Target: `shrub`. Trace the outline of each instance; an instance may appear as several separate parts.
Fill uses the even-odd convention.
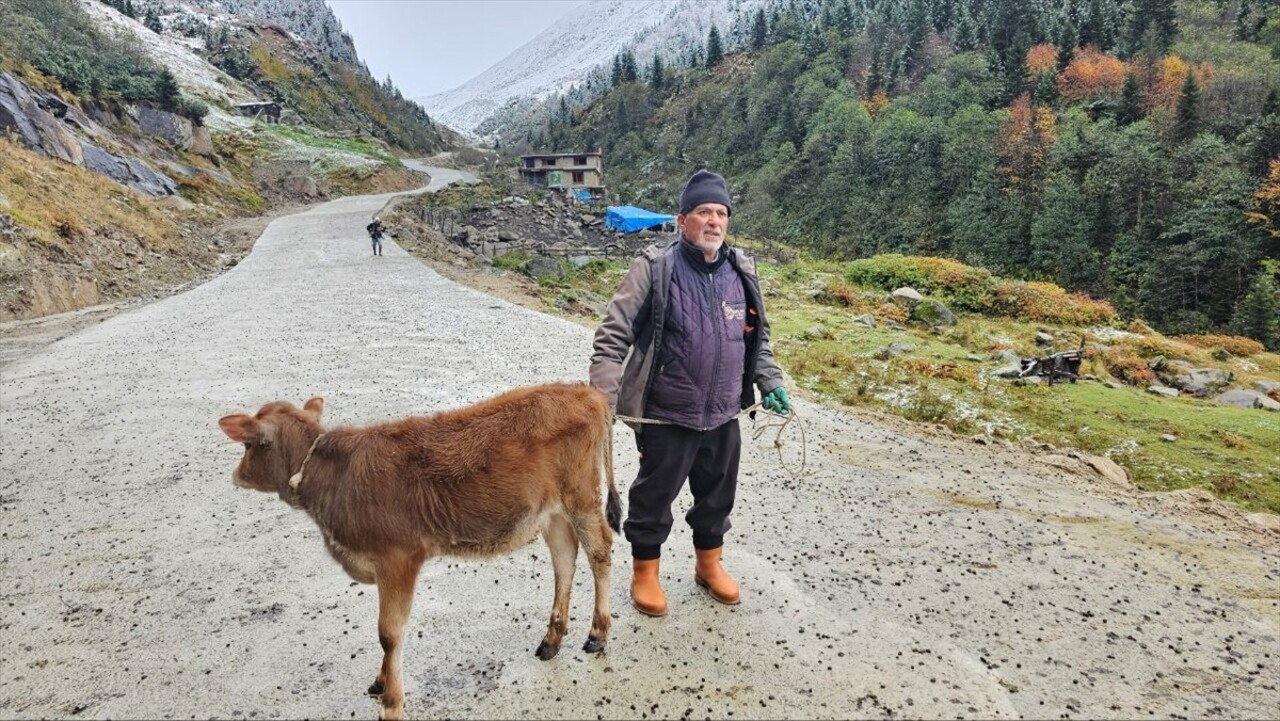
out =
[[[516,253],[510,253],[493,258],[493,265],[496,269],[515,271],[524,263],[530,259],[528,255]]]
[[[995,298],[992,310],[1003,315],[1027,320],[1068,325],[1086,325],[1112,322],[1115,318],[1115,311],[1109,302],[1090,298],[1080,293],[1069,293],[1053,283],[1001,280],[995,286]]]
[[[1176,340],[1201,348],[1211,349],[1220,348],[1236,356],[1251,356],[1263,352],[1265,348],[1261,342],[1248,337],[1229,335],[1189,335],[1176,337]]]
[[[205,118],[209,112],[209,106],[205,103],[201,101],[190,97],[182,96],[176,102],[174,110],[176,113],[185,117],[192,121],[196,126],[202,126]]]
[[[1109,348],[1102,353],[1102,362],[1107,371],[1114,377],[1131,385],[1146,387],[1156,382],[1156,376],[1144,360],[1131,348],[1117,345]]]
[[[932,378],[971,382],[976,381],[976,371],[971,368],[963,368],[955,363],[935,363],[927,360],[915,358],[908,358],[898,361],[902,368],[912,375]]]
[[[978,312],[988,311],[996,281],[989,271],[981,268],[974,268],[946,258],[904,256],[893,253],[850,262],[845,275],[851,282],[888,290],[908,285],[925,294],[939,296],[957,308]]]

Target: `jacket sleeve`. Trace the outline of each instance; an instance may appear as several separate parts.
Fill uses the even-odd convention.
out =
[[[761,335],[754,381],[763,396],[784,385],[782,370],[774,358],[770,341],[770,329],[766,313],[762,315],[763,321],[760,329]]]
[[[624,362],[636,338],[637,320],[648,298],[651,286],[651,272],[649,259],[643,255],[634,260],[619,289],[608,305],[605,319],[595,332],[589,374],[591,385],[603,392],[608,399],[611,409],[616,409]]]

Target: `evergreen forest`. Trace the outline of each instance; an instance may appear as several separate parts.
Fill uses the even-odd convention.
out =
[[[615,58],[611,75],[582,103],[559,102],[542,123],[507,142],[547,151],[602,148],[610,190],[621,201],[673,212],[680,184],[695,168],[708,167],[726,175],[735,198],[734,231],[789,242],[823,257],[850,259],[886,253],[949,257],[1008,277],[1049,281],[1112,303],[1124,317],[1140,317],[1166,333],[1232,332],[1280,346],[1280,98],[1280,0],[781,0],[742,12],[729,28],[711,28],[704,46],[640,62],[628,51]]]

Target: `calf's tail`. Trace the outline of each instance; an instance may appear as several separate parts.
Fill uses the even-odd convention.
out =
[[[615,483],[613,461],[613,426],[611,414],[606,413],[604,422],[606,427],[605,440],[602,451],[605,476],[608,484],[608,495],[606,503],[606,515],[609,526],[616,532],[621,532],[622,505]]]

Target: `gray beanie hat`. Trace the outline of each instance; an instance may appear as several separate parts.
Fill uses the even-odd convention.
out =
[[[716,173],[704,169],[696,172],[687,180],[680,194],[680,214],[686,214],[703,203],[716,203],[726,206],[731,216],[732,210],[732,204],[724,178]]]

